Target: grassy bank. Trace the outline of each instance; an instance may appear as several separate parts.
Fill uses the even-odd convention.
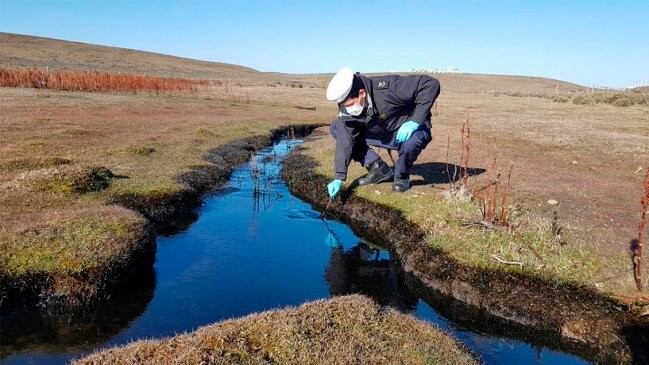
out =
[[[402,194],[395,194],[390,191],[390,184],[361,187],[354,187],[353,194],[368,201],[389,207],[399,212],[409,221],[417,225],[426,235],[426,242],[430,249],[443,251],[459,262],[472,267],[518,273],[560,284],[570,284],[604,292],[614,297],[626,297],[633,294],[641,302],[645,296],[634,294],[633,278],[630,271],[620,276],[621,268],[629,267],[629,257],[627,252],[604,256],[593,247],[570,241],[571,235],[565,236],[566,241],[559,242],[553,229],[552,220],[540,218],[532,212],[514,210],[510,224],[517,228],[513,233],[509,230],[481,225],[482,216],[479,205],[475,201],[447,198],[444,193],[448,186],[443,183],[445,171],[438,170],[440,185],[432,189],[417,185],[409,192]],[[303,153],[317,162],[315,173],[332,178],[331,167],[333,163],[334,142],[323,129],[317,141],[306,143]],[[350,187],[354,180],[366,174],[366,170],[353,162],[346,185]]]
[[[183,364],[207,363],[212,364],[360,364],[473,364],[478,363],[465,349],[437,328],[391,309],[380,308],[368,298],[354,295],[309,303],[296,308],[265,312],[204,327],[194,332],[167,339],[152,341],[139,341],[124,347],[106,350],[77,361],[76,364],[162,364],[174,359],[174,363]]]

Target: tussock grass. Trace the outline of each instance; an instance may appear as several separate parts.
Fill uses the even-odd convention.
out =
[[[587,91],[583,90],[579,91],[568,91],[554,92],[546,90],[506,90],[502,91],[494,91],[490,93],[494,96],[531,97],[549,99],[555,102],[562,103],[566,103],[570,101],[576,105],[584,105],[607,104],[620,107],[628,107],[634,105],[639,105],[644,106],[649,105],[649,94],[634,90],[628,91]]]
[[[140,244],[146,228],[146,221],[139,215],[124,208],[112,206],[81,209],[77,211],[51,211],[44,215],[38,223],[17,229],[0,235],[0,266],[4,274],[15,276],[37,273],[63,274],[78,273],[97,268],[102,268],[112,261],[123,259],[132,249]]]
[[[0,185],[0,188],[7,189],[19,189],[47,191],[57,193],[87,193],[102,190],[108,187],[114,175],[109,169],[101,166],[86,166],[65,164],[61,166],[29,170],[20,174],[10,182]]]
[[[296,308],[270,311],[203,327],[194,332],[162,340],[139,341],[123,347],[106,350],[77,361],[76,364],[271,364],[477,364],[476,360],[460,345],[434,326],[391,309],[380,308],[369,299],[363,296],[354,295],[309,303]]]
[[[129,146],[127,149],[129,153],[136,155],[143,156],[147,156],[153,154],[157,150],[154,146],[146,145],[132,145],[134,146]]]
[[[592,93],[585,93],[576,95],[572,98],[573,104],[583,105],[606,104],[621,107],[628,107],[634,105],[649,105],[649,95],[645,94],[630,92],[596,92]]]
[[[36,169],[56,166],[68,164],[72,162],[71,160],[65,158],[55,157],[38,157],[36,158],[32,157],[30,158],[24,158],[14,159],[0,163],[0,172],[11,172],[25,170],[31,170]]]

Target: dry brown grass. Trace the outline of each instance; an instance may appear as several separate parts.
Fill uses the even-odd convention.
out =
[[[194,332],[159,341],[139,341],[124,347],[106,350],[77,361],[77,364],[275,364],[477,364],[476,360],[463,348],[437,328],[391,309],[382,309],[365,297],[355,295],[305,304],[300,307],[266,312],[223,322],[201,328]]]
[[[39,88],[72,91],[101,92],[153,92],[157,93],[174,92],[196,92],[198,84],[207,85],[207,80],[193,80],[177,78],[163,78],[132,74],[113,74],[95,71],[61,71],[51,72],[47,70],[30,68],[20,69],[12,69],[0,68],[0,87],[16,87]]]
[[[649,105],[649,95],[643,93],[639,90],[617,90],[595,89],[587,90],[561,89],[557,88],[553,91],[545,89],[537,90],[527,90],[523,89],[519,90],[492,90],[487,93],[493,96],[530,97],[543,98],[551,100],[554,102],[564,103],[571,102],[577,105],[584,105],[607,104],[620,107],[626,107],[634,105]]]

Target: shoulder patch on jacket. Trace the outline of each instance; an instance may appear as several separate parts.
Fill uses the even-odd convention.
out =
[[[387,89],[389,86],[389,81],[385,80],[381,80],[377,82],[377,89]]]

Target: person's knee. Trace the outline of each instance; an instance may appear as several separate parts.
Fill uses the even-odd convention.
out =
[[[425,129],[419,129],[412,134],[410,138],[401,145],[401,150],[407,152],[424,149],[431,140],[431,136],[430,132],[427,128]]]
[[[432,138],[432,133],[430,128],[426,127],[427,128],[421,128],[419,131],[418,129],[419,135],[422,150],[424,148],[431,142]]]

